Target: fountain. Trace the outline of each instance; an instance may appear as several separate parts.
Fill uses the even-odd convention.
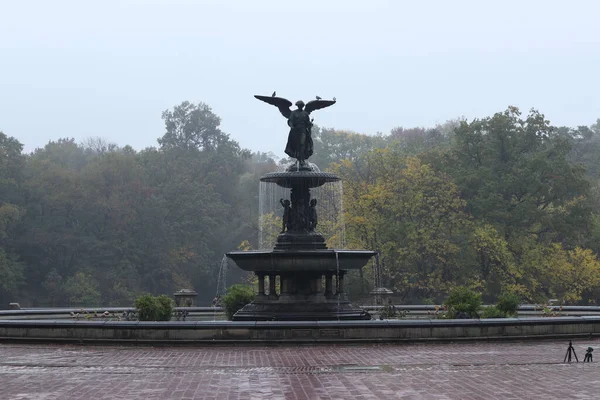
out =
[[[340,178],[333,174],[322,172],[306,161],[312,153],[312,140],[310,136],[311,121],[308,116],[312,111],[335,104],[335,100],[313,100],[305,105],[300,101],[296,103],[298,110],[290,111],[291,102],[280,97],[254,96],[261,100],[278,107],[291,128],[285,153],[298,160],[285,171],[269,173],[259,179],[263,184],[289,189],[289,198],[280,199],[282,214],[282,229],[273,248],[250,251],[235,251],[225,254],[242,270],[254,272],[258,279],[258,294],[255,300],[237,312],[233,319],[239,321],[268,320],[364,320],[372,318],[367,312],[351,304],[344,291],[344,278],[349,270],[362,268],[376,252],[365,250],[350,250],[328,249],[324,236],[318,231],[317,200],[310,193],[327,184],[340,182]],[[269,285],[268,294],[264,284],[267,276]],[[279,277],[279,293],[276,289],[276,278]]]

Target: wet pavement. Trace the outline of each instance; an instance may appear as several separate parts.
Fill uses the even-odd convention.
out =
[[[600,363],[562,364],[568,342],[556,341],[438,344],[365,345],[330,345],[270,347],[139,347],[9,344],[0,344],[0,399],[219,399],[522,399],[600,399]],[[579,340],[573,342],[581,362],[588,347],[600,348],[600,340]]]

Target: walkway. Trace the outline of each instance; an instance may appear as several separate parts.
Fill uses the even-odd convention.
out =
[[[162,347],[156,348],[140,347],[0,344],[0,398],[5,399],[223,399],[519,399],[600,399],[600,350],[595,351],[598,360],[592,364],[561,364],[568,344],[563,341],[541,341],[540,342],[383,345],[272,347]],[[588,346],[600,348],[600,340],[576,340],[574,345],[581,362]]]

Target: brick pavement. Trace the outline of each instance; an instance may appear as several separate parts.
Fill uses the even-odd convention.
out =
[[[0,399],[44,399],[375,399],[600,399],[600,364],[561,364],[568,344],[563,341],[485,343],[311,346],[285,347],[142,347],[0,344]],[[600,347],[600,340],[576,340],[574,344],[581,361],[588,346]]]

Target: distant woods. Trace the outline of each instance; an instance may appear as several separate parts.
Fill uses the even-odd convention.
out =
[[[557,298],[573,303],[589,304],[600,297],[600,208],[600,123],[574,128],[553,127],[535,110],[524,116],[513,107],[489,117],[470,121],[455,120],[434,128],[394,128],[389,134],[373,136],[314,127],[315,153],[310,161],[344,178],[347,247],[372,249],[381,252],[374,265],[380,269],[382,284],[397,293],[398,299],[407,302],[436,302],[454,287],[463,284],[483,293],[485,301],[492,301],[505,292],[514,292],[529,302]],[[23,154],[23,146],[14,138],[0,132],[0,304],[16,301],[29,306],[131,305],[140,293],[169,294],[181,288],[194,288],[206,304],[214,297],[220,261],[226,251],[256,247],[258,232],[258,177],[278,168],[274,154],[250,153],[220,130],[220,118],[205,104],[184,102],[162,113],[166,129],[156,146],[138,151],[94,138],[78,144],[72,139],[57,139],[30,154]],[[373,287],[373,265],[349,276],[351,297],[365,296]],[[242,279],[243,273],[231,267],[227,283]]]
[[[131,305],[141,292],[170,295],[179,288],[196,288],[206,302],[214,298],[218,266],[224,252],[234,249],[245,239],[256,237],[257,205],[257,179],[262,170],[276,168],[272,160],[253,156],[219,129],[220,119],[205,105],[185,102],[163,113],[165,133],[158,141],[160,146],[137,151],[128,146],[121,147],[95,138],[78,145],[73,139],[58,139],[28,155],[22,153],[22,145],[15,139],[0,133],[0,300],[38,306],[92,305]]]

